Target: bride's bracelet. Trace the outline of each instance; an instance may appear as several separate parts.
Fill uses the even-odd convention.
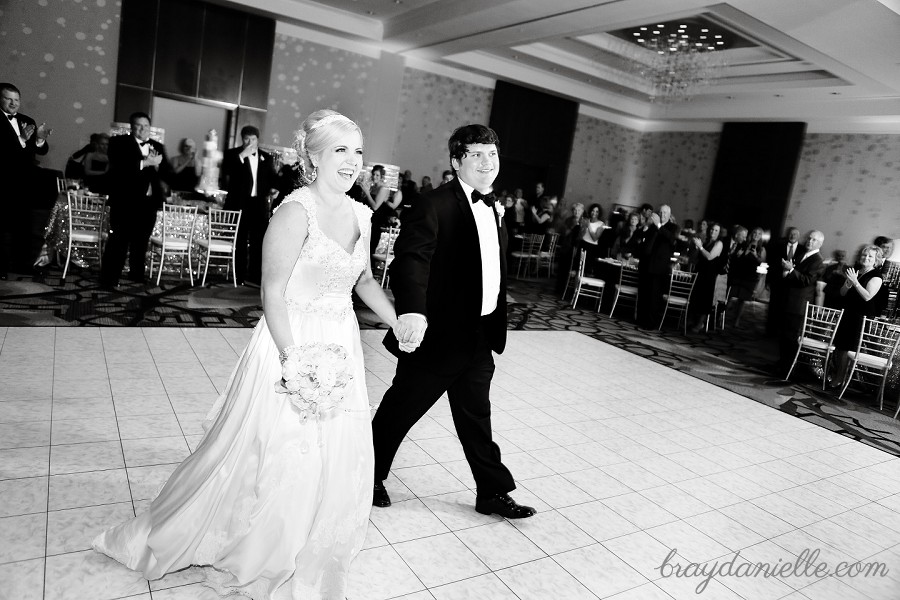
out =
[[[300,345],[290,345],[281,350],[279,354],[279,360],[282,365],[288,358],[292,356],[296,356],[301,349]]]

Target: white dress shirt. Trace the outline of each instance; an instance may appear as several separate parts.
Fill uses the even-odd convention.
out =
[[[482,267],[482,316],[490,314],[496,310],[501,278],[500,267],[500,250],[497,223],[493,207],[489,207],[482,201],[472,204],[471,199],[474,188],[460,179],[460,183],[465,193],[474,216],[479,239]]]
[[[252,177],[252,188],[250,196],[253,197],[258,197],[257,186],[257,177],[259,160],[259,156],[258,152],[254,152],[254,153],[244,159],[249,163],[251,171]]]

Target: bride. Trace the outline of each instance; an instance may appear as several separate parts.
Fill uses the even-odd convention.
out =
[[[349,566],[364,542],[372,498],[373,456],[370,417],[359,331],[351,300],[352,289],[389,327],[396,324],[395,310],[372,275],[368,259],[371,210],[345,196],[362,167],[362,136],[359,127],[348,118],[331,110],[319,110],[305,120],[295,142],[308,186],[295,191],[279,206],[268,227],[263,248],[262,300],[264,313],[227,384],[204,423],[205,434],[195,453],[176,469],[146,512],[97,536],[92,547],[152,580],[193,565],[202,566],[206,584],[222,595],[242,595],[258,600],[273,598],[345,598]],[[314,364],[301,344],[339,344],[347,356],[341,365],[347,382],[334,402],[301,403],[297,394],[284,393],[292,382],[283,380],[282,362]]]

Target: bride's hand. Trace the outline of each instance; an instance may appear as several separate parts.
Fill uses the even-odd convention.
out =
[[[399,315],[396,323],[393,328],[394,333],[400,345],[400,349],[407,352],[412,352],[418,347],[424,336],[427,326],[427,320],[424,315],[410,314]]]

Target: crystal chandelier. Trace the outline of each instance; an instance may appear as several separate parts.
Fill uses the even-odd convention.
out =
[[[725,64],[719,51],[727,47],[727,34],[712,30],[708,27],[688,22],[638,27],[631,31],[631,41],[647,50],[635,52],[632,59],[634,72],[650,87],[649,97],[652,102],[670,103],[688,100],[720,76],[721,71]]]

